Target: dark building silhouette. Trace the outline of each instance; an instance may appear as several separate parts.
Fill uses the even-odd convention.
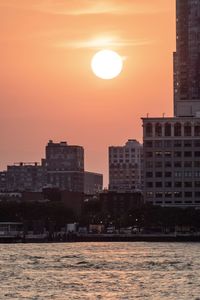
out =
[[[91,172],[85,171],[84,174],[84,193],[88,195],[93,195],[102,191],[103,187],[103,175],[98,173]]]
[[[174,106],[175,116],[195,116],[198,112],[200,115],[200,0],[176,0],[176,7],[177,11],[176,16],[176,20],[177,32],[176,36],[177,44],[177,49],[174,55]]]

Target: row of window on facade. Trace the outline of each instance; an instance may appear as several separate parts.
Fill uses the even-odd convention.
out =
[[[161,161],[154,161],[156,162],[151,161],[147,161],[146,164],[146,168],[164,168],[162,167],[169,168],[173,168],[171,167],[178,168],[183,168],[181,167],[188,168],[200,168],[200,162],[199,160],[197,161],[183,161],[185,162],[179,161],[173,161],[175,162],[169,161],[165,161],[164,163]]]
[[[200,191],[196,192],[187,191],[185,192],[178,191],[174,192],[147,192],[146,194],[147,198],[155,198],[153,197],[158,198],[183,198],[181,197],[187,198],[191,198],[195,197],[196,198],[200,198]]]
[[[164,152],[160,151],[152,152],[148,151],[150,152],[146,152],[146,158],[152,158],[154,154],[155,159],[156,158],[160,158],[164,157],[168,158],[175,157],[200,157],[200,151],[183,151],[185,152],[179,151],[166,151]]]
[[[153,141],[145,141],[144,146],[147,148],[154,148],[152,147],[159,148],[168,148],[173,147],[177,148],[182,147],[200,147],[200,140],[193,140],[195,141],[189,140],[170,140],[163,140],[165,141],[160,140],[157,140]]]
[[[172,132],[173,132],[173,136],[184,136],[188,137],[193,135],[192,129],[194,128],[194,136],[200,136],[200,123],[197,123],[193,125],[189,121],[182,125],[182,124],[178,122],[174,124],[168,123],[163,124],[159,123],[155,123],[155,125],[151,123],[147,123],[145,127],[146,138],[147,137],[152,137],[153,135],[153,130],[155,126],[155,136],[159,137],[163,136],[168,137],[172,136]]]
[[[192,171],[179,171],[175,172],[154,172],[156,173],[152,172],[146,172],[146,178],[151,178],[155,177],[158,178],[162,177],[167,178],[174,176],[175,177],[195,177],[200,178],[200,171],[190,172]],[[152,175],[156,174],[155,175],[155,176]]]
[[[146,187],[149,188],[164,188],[162,187],[169,188],[173,188],[171,187],[178,188],[183,188],[181,187],[190,188],[200,188],[200,181],[187,181],[181,182],[183,181],[177,181],[173,182],[169,181],[161,182],[163,181],[158,181],[154,182],[150,181],[148,182],[146,182]]]

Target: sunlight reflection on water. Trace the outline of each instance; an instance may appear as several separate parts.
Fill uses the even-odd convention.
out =
[[[103,299],[114,300],[119,299],[123,300],[136,299],[161,300],[200,300],[200,286],[199,282],[200,272],[200,244],[184,243],[68,243],[63,244],[0,244],[1,253],[0,258],[0,278],[1,282],[0,295],[0,299],[18,300],[25,299],[39,300],[48,299],[64,300],[77,299],[84,300]]]

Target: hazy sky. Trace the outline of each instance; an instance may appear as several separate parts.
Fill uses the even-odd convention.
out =
[[[0,100],[1,104],[0,115],[0,169],[5,169],[7,164],[22,161],[39,161],[44,155],[44,148],[49,139],[56,141],[66,141],[70,144],[77,144],[85,147],[85,169],[104,173],[106,185],[108,169],[107,149],[109,145],[122,145],[130,138],[142,139],[141,117],[149,113],[150,116],[172,115],[172,53],[175,49],[175,0],[0,0]],[[99,49],[110,49],[115,50],[125,58],[123,71],[120,76],[115,79],[107,81],[95,77],[91,70],[90,63],[92,57]]]

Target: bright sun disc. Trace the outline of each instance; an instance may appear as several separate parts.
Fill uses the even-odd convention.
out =
[[[94,55],[91,62],[91,67],[95,75],[100,78],[105,79],[112,79],[116,77],[121,73],[123,65],[122,57],[117,53],[115,51],[109,50],[101,50]]]

